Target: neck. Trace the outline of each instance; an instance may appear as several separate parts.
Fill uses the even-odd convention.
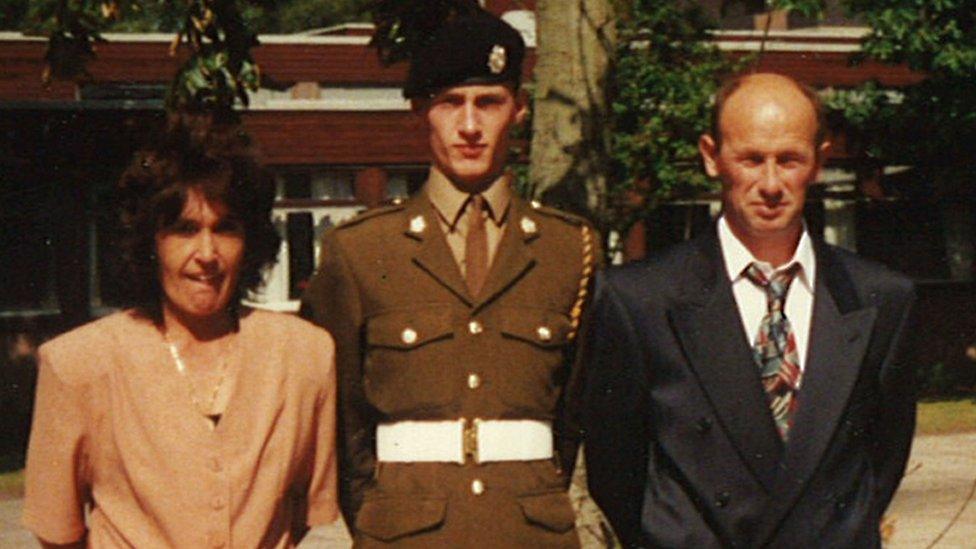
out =
[[[497,173],[490,174],[476,181],[460,181],[450,177],[436,166],[432,166],[432,170],[436,171],[440,176],[449,181],[454,188],[461,192],[469,194],[476,194],[485,192],[497,181],[502,177],[507,175],[504,169]]]
[[[235,331],[237,326],[236,316],[226,309],[214,314],[203,317],[192,317],[175,310],[168,305],[164,303],[163,308],[163,331],[171,341],[181,341],[187,343],[203,343],[216,340]]]
[[[778,268],[791,260],[795,254],[803,229],[802,222],[777,234],[757,236],[739,230],[733,223],[729,223],[730,230],[749,251],[756,260],[768,263],[774,268]]]

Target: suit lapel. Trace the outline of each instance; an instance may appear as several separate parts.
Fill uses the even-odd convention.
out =
[[[534,266],[535,262],[529,243],[539,237],[540,225],[531,213],[527,212],[523,201],[513,196],[510,204],[505,229],[494,258],[484,286],[475,300],[475,309],[480,308],[490,302],[497,296],[502,293]]]
[[[473,301],[470,296],[465,282],[449,247],[445,236],[440,228],[437,215],[425,193],[418,193],[407,205],[404,211],[406,215],[406,224],[403,235],[420,243],[413,257],[413,262],[421,269],[454,294],[466,304],[470,306]]]
[[[815,471],[828,447],[846,408],[859,375],[877,312],[874,307],[862,308],[848,274],[834,252],[822,243],[817,243],[815,249],[818,264],[808,354],[798,397],[799,404],[779,475],[772,512],[766,514],[766,536],[771,535],[802,492]]]
[[[749,343],[746,339],[729,280],[725,273],[717,236],[714,230],[698,241],[697,253],[693,256],[685,270],[690,275],[684,285],[682,303],[672,309],[669,313],[675,334],[719,421],[728,434],[743,461],[767,490],[772,489],[783,448],[772,419]]]

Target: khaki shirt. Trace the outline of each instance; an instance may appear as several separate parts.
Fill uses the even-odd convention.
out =
[[[429,178],[424,187],[424,191],[437,213],[438,221],[463,277],[466,273],[465,256],[467,229],[472,208],[470,200],[471,194],[458,190],[445,175],[432,167]],[[506,174],[500,177],[481,193],[485,200],[487,207],[483,214],[486,218],[485,226],[488,243],[488,253],[489,267],[494,258],[506,227],[508,209],[511,197],[510,176]]]
[[[336,460],[334,451],[335,413],[334,344],[326,332],[288,315],[256,311],[244,315],[240,323],[241,363],[227,409],[213,431],[190,399],[187,382],[176,370],[161,335],[152,322],[129,311],[117,313],[60,336],[41,347],[36,409],[27,462],[23,523],[41,539],[61,545],[85,538],[90,547],[291,547],[304,526],[330,523],[337,517]]]

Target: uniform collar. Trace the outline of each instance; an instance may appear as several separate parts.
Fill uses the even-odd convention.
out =
[[[448,226],[450,230],[454,229],[464,210],[471,195],[460,190],[440,171],[436,167],[432,167],[427,181],[424,186],[426,194],[435,210]],[[510,175],[506,171],[494,181],[486,190],[481,193],[487,206],[489,217],[497,226],[501,226],[504,222],[511,199]]]
[[[770,264],[756,259],[744,244],[734,235],[724,215],[718,220],[717,227],[719,240],[723,258],[729,279],[734,283],[743,276],[743,272],[754,261],[766,275],[787,269],[794,264],[799,264],[800,268],[797,277],[808,290],[812,292],[815,278],[816,262],[811,239],[804,221],[801,236],[792,258],[784,264],[774,270]]]

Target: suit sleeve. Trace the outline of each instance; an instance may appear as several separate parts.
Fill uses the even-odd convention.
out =
[[[83,539],[87,532],[84,517],[84,509],[89,500],[90,491],[86,445],[88,412],[87,407],[88,398],[83,387],[65,382],[58,374],[49,354],[42,346],[40,355],[37,394],[26,468],[23,520],[25,526],[44,542],[56,544],[69,544]]]
[[[585,379],[583,412],[584,448],[589,491],[608,519],[625,547],[641,546],[640,518],[648,457],[647,429],[645,423],[646,381],[645,362],[632,321],[625,307],[604,276],[598,274],[595,295],[583,348]]]
[[[915,352],[917,348],[913,334],[917,333],[912,309],[915,298],[914,289],[910,288],[900,300],[899,321],[881,371],[880,386],[881,399],[877,418],[878,426],[874,443],[874,468],[877,480],[877,500],[882,510],[888,506],[903,477],[910,452],[916,420],[916,399],[917,393]]]
[[[590,253],[592,258],[588,284],[586,285],[584,298],[580,304],[581,308],[579,312],[581,320],[576,339],[567,352],[566,362],[569,374],[565,389],[559,402],[556,414],[556,440],[560,461],[560,466],[564,472],[567,488],[572,479],[582,435],[581,416],[583,380],[583,364],[580,341],[584,339],[588,326],[588,312],[592,299],[595,275],[604,265],[600,234],[590,227],[592,237]]]
[[[338,386],[338,433],[340,505],[345,520],[350,529],[354,528],[356,514],[361,504],[364,490],[372,479],[375,466],[374,420],[365,398],[363,389],[361,336],[363,319],[358,286],[333,229],[324,235],[322,246],[322,260],[303,297],[300,315],[323,327],[333,336],[336,346],[336,363]]]

